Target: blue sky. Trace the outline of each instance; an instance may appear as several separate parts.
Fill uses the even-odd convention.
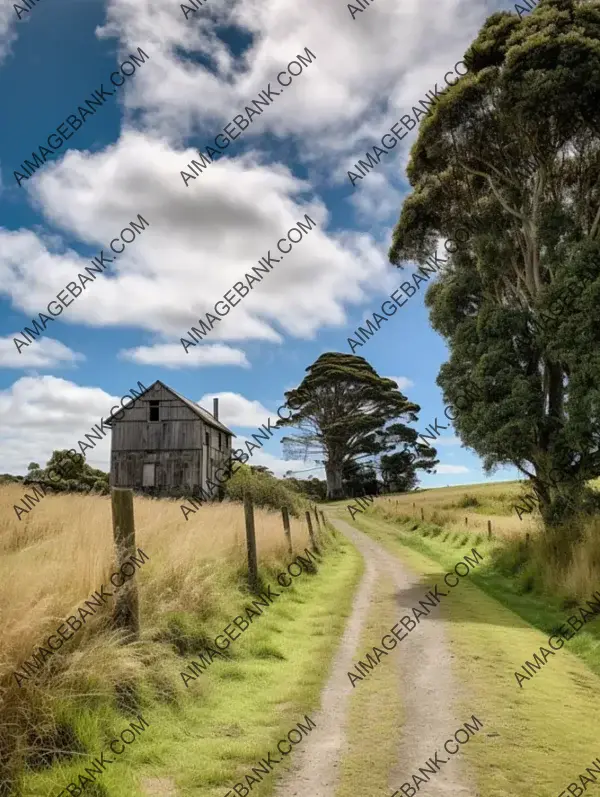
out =
[[[392,230],[408,187],[404,173],[414,130],[353,189],[346,173],[459,59],[494,5],[450,0],[433,4],[379,0],[353,19],[345,3],[316,0],[211,0],[187,19],[173,0],[45,0],[18,19],[11,3],[0,11],[0,89],[7,112],[0,133],[1,202],[0,289],[0,439],[3,453],[0,472],[24,473],[30,460],[44,463],[54,448],[70,448],[129,388],[159,379],[210,410],[214,394],[220,396],[221,418],[239,436],[250,435],[282,403],[284,391],[299,384],[305,369],[324,351],[349,351],[347,338],[406,277],[386,261]],[[416,295],[359,350],[381,375],[398,378],[405,394],[422,406],[420,430],[444,414],[436,376],[447,353],[444,341],[429,328],[422,292]],[[184,353],[179,339],[307,212],[319,224],[213,331],[206,341]],[[47,329],[45,335],[18,353],[12,339],[85,267],[139,213],[151,224]],[[316,58],[206,171],[186,187],[179,172],[253,99],[307,47]],[[101,85],[111,90],[109,75],[140,46],[149,58],[21,188],[12,173]],[[443,433],[438,474],[422,477],[423,487],[484,481],[478,457],[458,445],[451,428]],[[279,432],[254,459],[281,474],[287,470],[305,471],[313,462],[283,461]],[[106,440],[87,456],[91,464],[107,470],[109,448]],[[496,472],[494,480],[516,477],[513,468]]]

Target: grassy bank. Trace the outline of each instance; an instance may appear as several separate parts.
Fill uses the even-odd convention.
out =
[[[524,542],[519,545],[503,539],[488,539],[485,535],[448,531],[434,524],[410,520],[390,522],[383,507],[367,511],[368,517],[379,518],[385,522],[372,527],[370,533],[396,552],[408,548],[422,553],[449,569],[474,547],[485,557],[485,564],[472,573],[471,579],[489,595],[504,604],[528,623],[548,635],[555,632],[573,613],[573,609],[577,604],[591,598],[594,591],[600,592],[600,578],[596,581],[591,577],[583,579],[576,594],[568,594],[567,588],[560,589],[557,585],[553,592],[534,592],[526,555],[535,562],[535,547],[540,541],[531,541],[530,545],[534,550],[527,553]],[[584,626],[568,645],[570,651],[584,659],[587,665],[600,675],[600,619]]]
[[[306,525],[292,518],[293,558],[288,554],[280,514],[257,510],[255,516],[261,582],[280,595],[230,648],[226,661],[218,658],[197,679],[185,684],[180,674],[254,598],[247,590],[243,509],[239,504],[206,505],[186,523],[176,502],[135,499],[138,544],[150,558],[138,572],[142,639],[124,647],[109,626],[110,602],[34,676],[18,687],[12,674],[70,614],[107,581],[114,568],[109,500],[101,497],[48,496],[16,531],[6,513],[0,535],[1,559],[0,606],[5,624],[1,661],[0,756],[2,782],[0,794],[18,793],[24,797],[54,796],[80,775],[132,719],[141,714],[150,726],[85,792],[95,797],[127,797],[150,794],[170,795],[175,787],[209,797],[226,792],[239,774],[268,751],[279,738],[314,708],[322,681],[350,605],[362,563],[352,547],[328,534],[316,572],[303,571],[286,589],[277,584],[277,574],[309,545]],[[262,793],[267,793],[271,779],[267,778]]]
[[[454,658],[453,666],[463,686],[460,696],[456,696],[461,716],[475,714],[484,724],[487,744],[471,748],[467,745],[461,751],[475,775],[480,793],[486,797],[512,797],[516,794],[535,793],[537,797],[553,797],[564,790],[599,755],[595,732],[600,704],[600,681],[598,663],[600,651],[598,620],[590,624],[553,656],[549,657],[547,664],[520,688],[513,674],[546,643],[549,632],[569,616],[554,602],[528,594],[520,594],[507,577],[496,572],[490,564],[495,545],[463,535],[458,537],[426,527],[412,529],[414,521],[401,524],[388,522],[376,513],[370,512],[356,517],[354,524],[423,575],[424,584],[442,586],[444,573],[475,546],[485,560],[445,598],[441,608]]]

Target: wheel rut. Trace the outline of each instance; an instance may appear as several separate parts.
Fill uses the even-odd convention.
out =
[[[429,614],[378,666],[397,666],[399,675],[399,690],[405,714],[402,738],[395,761],[390,763],[390,790],[398,790],[403,783],[413,784],[411,774],[417,774],[438,751],[441,770],[419,789],[419,797],[475,797],[477,793],[458,754],[454,758],[443,752],[443,744],[469,718],[457,716],[455,708],[459,689],[451,670],[451,657],[439,605]],[[426,584],[379,544],[341,519],[330,517],[332,524],[355,545],[365,559],[365,573],[354,600],[351,614],[322,693],[320,710],[312,715],[317,727],[294,754],[293,766],[277,783],[274,797],[334,797],[346,744],[346,720],[352,688],[347,674],[369,650],[356,649],[378,582],[388,575],[394,583],[398,623],[404,615],[412,616],[411,610],[434,584]],[[372,644],[376,646],[390,629],[383,625],[380,635],[373,637]],[[369,675],[356,684],[356,688],[370,689]],[[364,797],[390,797],[387,795],[369,794]]]

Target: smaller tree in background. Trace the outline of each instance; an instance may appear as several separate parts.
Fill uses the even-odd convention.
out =
[[[345,495],[352,497],[359,497],[365,495],[377,495],[380,491],[380,484],[377,478],[377,473],[374,464],[370,462],[365,462],[361,463],[354,461],[349,461],[344,465],[343,472],[343,484]]]
[[[372,366],[362,357],[336,352],[322,354],[307,370],[307,375],[298,388],[285,393],[286,405],[291,414],[287,419],[278,421],[277,427],[288,426],[301,430],[297,436],[283,438],[285,457],[306,460],[310,455],[324,455],[329,499],[344,497],[343,472],[345,466],[367,456],[375,456],[387,450],[384,429],[389,422],[402,418],[416,423],[419,406],[411,402],[402,394],[394,380],[379,376]]]
[[[415,443],[414,448],[416,453],[411,453],[408,447],[404,447],[402,451],[396,452],[390,455],[383,455],[380,462],[382,479],[386,492],[407,492],[415,489],[418,483],[417,470],[424,470],[428,473],[435,473],[435,466],[440,462],[435,458],[437,451],[429,446]]]
[[[428,473],[435,473],[435,467],[439,462],[436,449],[428,445],[418,442],[418,431],[403,424],[390,424],[385,431],[386,433],[387,454],[382,456],[380,464],[382,479],[387,491],[405,492],[415,488],[418,482],[417,471],[422,470]],[[400,451],[394,451],[398,446],[402,446]]]

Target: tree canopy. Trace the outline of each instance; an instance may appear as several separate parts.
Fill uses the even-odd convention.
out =
[[[407,170],[413,190],[405,202],[394,235],[389,257],[396,266],[407,260],[422,263],[444,240],[448,263],[426,297],[432,325],[448,342],[450,357],[437,378],[447,401],[453,404],[470,384],[478,388],[478,398],[462,410],[454,425],[463,441],[481,456],[488,471],[501,464],[512,464],[532,480],[540,495],[542,515],[549,524],[566,513],[565,495],[580,491],[585,480],[600,475],[600,356],[600,331],[595,322],[600,306],[600,127],[600,4],[573,0],[541,0],[535,11],[521,20],[514,13],[498,12],[489,17],[465,56],[471,68],[442,98],[421,126]],[[560,312],[565,301],[569,312]]]
[[[86,463],[84,455],[79,455],[75,458],[70,456],[68,450],[55,450],[47,462],[45,468],[41,468],[37,463],[31,462],[28,467],[28,473],[24,479],[25,483],[39,483],[45,487],[56,491],[77,492],[93,490],[107,495],[109,491],[109,474],[99,469],[93,468]]]
[[[300,434],[283,439],[286,456],[297,458],[324,454],[329,499],[342,497],[344,492],[344,467],[349,476],[348,465],[391,450],[402,440],[416,440],[417,433],[400,421],[416,422],[420,407],[402,394],[394,380],[381,377],[364,358],[350,354],[330,352],[322,355],[306,369],[307,373],[299,387],[285,393],[286,405],[291,411],[289,418],[278,422],[278,426],[290,426],[300,430]]]

